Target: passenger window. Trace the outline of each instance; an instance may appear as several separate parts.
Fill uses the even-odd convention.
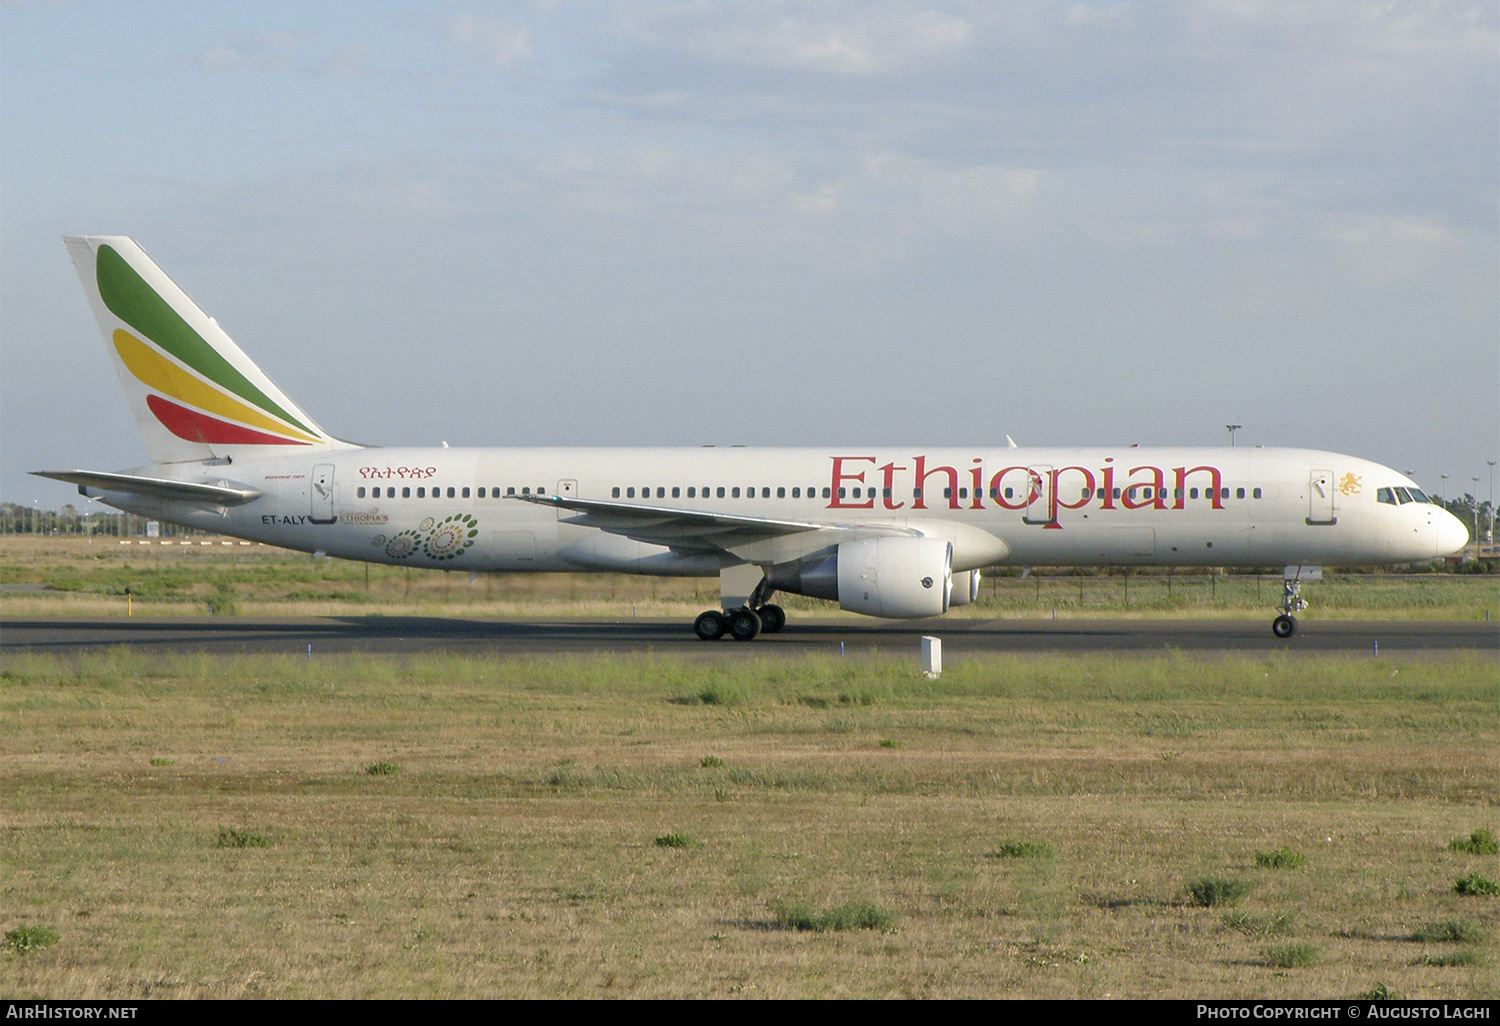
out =
[[[514,486],[508,486],[505,493],[509,496],[512,496],[516,494]]]
[[[739,486],[734,486],[731,491],[731,498],[739,498],[741,494],[741,490]]]
[[[687,490],[687,498],[696,498],[696,487],[690,486]]]
[[[1197,499],[1199,496],[1199,489],[1195,487],[1189,490],[1189,498],[1193,499]]]
[[[656,492],[657,498],[665,498],[666,491],[664,486],[658,486]]]
[[[1221,498],[1225,499],[1229,498],[1229,488],[1225,487],[1221,489]]]
[[[486,488],[481,486],[478,490],[478,498],[486,498]]]
[[[425,487],[419,487],[417,490],[417,498],[426,498]]]
[[[1236,489],[1236,498],[1240,499],[1244,499],[1246,496],[1245,488],[1241,487]]]
[[[612,488],[611,498],[619,498],[621,494],[621,489],[617,486]]]
[[[674,499],[680,497],[681,490],[679,486],[672,486],[671,494]]]
[[[923,490],[919,487],[913,489],[913,499],[918,500],[922,499],[922,492]]]
[[[530,495],[530,490],[529,486],[522,486],[522,495]]]
[[[786,498],[786,491],[785,487],[780,487],[780,485],[777,489],[777,498]]]
[[[838,496],[841,500],[846,497],[846,489],[842,487],[838,489]]]
[[[801,497],[801,491],[800,487],[793,487],[792,492],[792,498],[796,499]]]
[[[462,498],[470,498],[470,488],[466,486],[462,490]],[[450,490],[450,496],[451,494],[451,488]]]
[[[410,498],[410,487],[402,487],[402,498]]]
[[[968,491],[967,487],[961,487],[959,491],[959,495],[960,499],[968,499]]]
[[[1262,498],[1262,489],[1258,487],[1253,489],[1252,494],[1253,498],[1258,499]]]
[[[831,486],[824,486],[822,490],[822,497],[825,499],[831,498]]]
[[[721,498],[725,498],[725,488],[722,486],[718,486],[716,490],[716,497]]]
[[[635,498],[636,489],[632,486],[626,488],[626,498]]]

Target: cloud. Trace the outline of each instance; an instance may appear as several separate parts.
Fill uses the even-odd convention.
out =
[[[302,45],[301,40],[292,33],[283,30],[243,36],[232,45],[213,47],[200,52],[194,62],[203,70],[212,73],[252,69],[263,70],[289,67]]]
[[[501,69],[528,62],[534,57],[533,33],[501,19],[491,17],[462,14],[442,19],[440,23],[444,38],[456,50],[496,69]]]
[[[362,77],[368,72],[373,52],[369,46],[361,43],[348,43],[342,45],[327,59],[317,66],[317,73],[332,77],[350,79]]]
[[[974,29],[967,18],[903,3],[861,3],[827,2],[811,4],[774,3],[751,5],[692,4],[631,10],[616,26],[629,38],[712,62],[847,75],[883,75],[933,63],[963,50],[971,41]]]

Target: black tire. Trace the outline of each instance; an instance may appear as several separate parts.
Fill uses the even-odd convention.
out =
[[[1273,621],[1272,629],[1275,636],[1284,639],[1292,636],[1296,628],[1296,620],[1289,615],[1282,614],[1276,617]]]
[[[746,608],[742,608],[728,615],[728,631],[734,639],[740,641],[748,641],[753,639],[762,631],[762,622],[760,616],[753,610]]]
[[[767,604],[756,609],[756,613],[760,616],[762,622],[761,633],[771,634],[779,632],[786,624],[786,614],[782,608],[774,604]]]
[[[701,614],[696,620],[694,626],[694,631],[700,640],[709,641],[719,640],[727,632],[729,625],[727,617],[715,610],[709,610]]]

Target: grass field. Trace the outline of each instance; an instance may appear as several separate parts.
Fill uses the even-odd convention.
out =
[[[718,601],[718,580],[565,574],[471,574],[362,564],[216,540],[167,545],[118,544],[117,540],[15,536],[0,540],[0,613],[18,615],[105,616],[126,614],[125,588],[132,592],[131,610],[149,615],[325,616],[359,614],[484,616],[691,617]],[[992,618],[1138,616],[1267,617],[1282,595],[1279,575],[1136,572],[1128,576],[1048,571],[1030,577],[986,575],[978,602],[951,610],[949,616]],[[1376,618],[1471,620],[1500,616],[1500,574],[1330,573],[1322,580],[1304,587],[1309,619]],[[832,603],[778,594],[777,601],[790,609],[840,615]]]
[[[931,682],[883,659],[750,659],[731,667],[650,657],[560,659],[151,657],[115,651],[78,663],[41,656],[12,657],[0,671],[0,985],[8,997],[1206,997],[1497,997],[1495,942],[1500,896],[1456,893],[1458,879],[1496,880],[1497,859],[1471,840],[1499,827],[1497,671],[1492,658],[968,658]]]

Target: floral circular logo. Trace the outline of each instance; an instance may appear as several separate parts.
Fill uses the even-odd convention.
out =
[[[429,558],[442,560],[455,558],[472,545],[478,533],[476,519],[468,514],[456,514],[446,518],[434,528],[423,544],[423,551]]]
[[[421,535],[416,531],[408,530],[400,533],[391,538],[384,550],[389,557],[396,559],[402,559],[412,554],[417,548],[421,541]]]

